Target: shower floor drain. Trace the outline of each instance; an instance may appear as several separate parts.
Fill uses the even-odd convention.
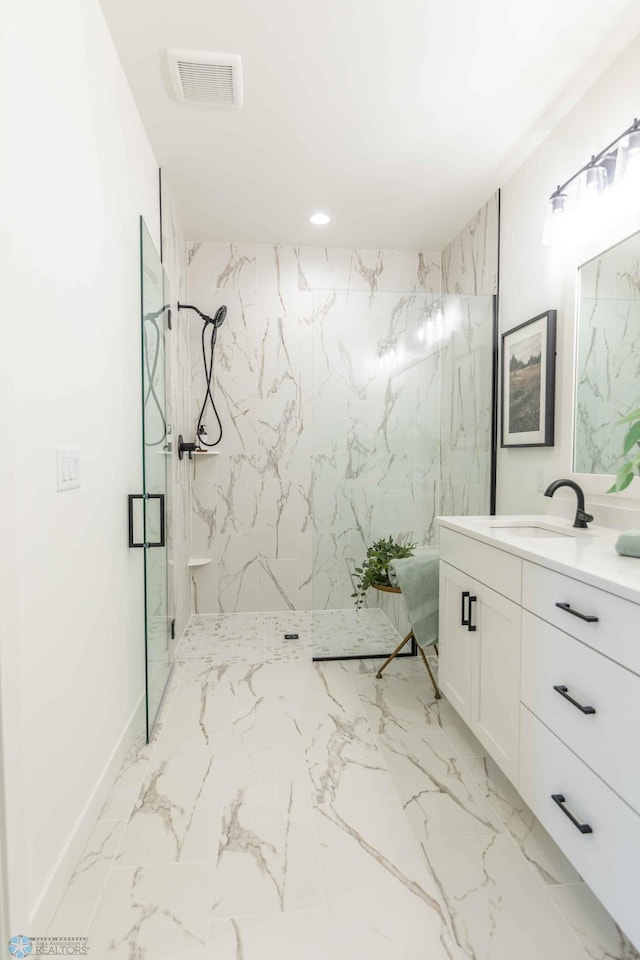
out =
[[[285,640],[295,640],[299,639],[299,634],[295,633],[290,633],[292,634],[285,634],[284,637]]]

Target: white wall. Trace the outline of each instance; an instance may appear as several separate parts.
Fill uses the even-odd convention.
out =
[[[543,247],[542,238],[547,199],[557,184],[564,181],[626,128],[640,112],[640,41],[638,37],[502,189],[500,300],[501,328],[505,331],[550,308],[558,309],[557,397],[556,402],[556,445],[552,448],[499,450],[498,467],[498,509],[499,513],[544,512],[548,503],[536,489],[540,470],[544,470],[544,482],[572,473],[573,370],[577,266],[640,228],[640,199],[630,207],[625,218],[602,226],[593,237],[562,247]],[[583,478],[592,504],[606,504],[608,499],[600,495],[611,482],[604,479]],[[640,498],[640,481],[636,480],[629,493],[633,498]]]
[[[141,486],[140,405],[139,260],[138,217],[141,212],[159,244],[157,166],[96,0],[4,0],[3,87],[10,92],[3,142],[11,147],[2,209],[11,244],[0,315],[0,362],[2,445],[0,492],[2,550],[0,572],[0,653],[3,751],[7,796],[9,858],[11,862],[11,930],[39,933],[54,895],[57,866],[65,867],[64,854],[100,791],[101,778],[143,695],[142,552],[127,550],[126,495]],[[81,449],[81,490],[56,494],[55,447],[63,443]]]

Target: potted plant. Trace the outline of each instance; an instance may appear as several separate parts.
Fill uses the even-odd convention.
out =
[[[627,488],[631,483],[635,475],[640,473],[640,409],[636,409],[620,420],[618,424],[629,424],[623,445],[623,454],[628,457],[617,473],[615,482],[606,493],[617,493]]]
[[[355,568],[355,592],[351,595],[355,600],[356,611],[360,610],[363,604],[366,591],[373,585],[390,586],[388,570],[389,564],[393,559],[412,557],[416,544],[411,542],[402,543],[389,536],[373,543],[367,550],[366,557],[361,566]]]

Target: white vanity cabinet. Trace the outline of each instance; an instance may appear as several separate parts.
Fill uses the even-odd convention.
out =
[[[440,653],[439,674],[442,691],[512,782],[517,780],[519,739],[521,606],[486,583],[487,579],[520,598],[521,561],[478,543],[469,551],[465,538],[443,528],[441,533],[440,596]],[[455,561],[462,569],[447,562],[447,558]]]
[[[535,518],[513,518],[510,526],[504,518],[444,518],[441,524],[440,639],[440,684],[443,692],[630,939],[640,947],[640,635],[640,561],[615,556],[615,533],[575,534],[568,528],[554,536],[526,539]]]

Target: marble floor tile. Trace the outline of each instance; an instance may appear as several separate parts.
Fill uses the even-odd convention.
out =
[[[568,883],[579,883],[581,878],[507,778],[490,757],[472,758],[462,763],[469,770],[510,834],[519,846],[522,853],[544,882],[549,884]]]
[[[430,841],[422,845],[453,922],[457,941],[468,960],[571,960],[585,960],[584,952],[572,932],[559,915],[550,911],[546,891],[521,855],[517,846],[509,836],[503,835]]]
[[[332,945],[332,956],[338,960],[387,960],[391,956],[419,960],[451,960],[460,956],[454,941],[445,909],[436,884],[410,830],[397,800],[376,800],[369,803],[342,803],[321,805],[315,809]]]
[[[204,960],[215,869],[213,862],[120,868],[111,871],[95,917],[89,931],[90,960],[175,960]]]
[[[640,953],[630,942],[586,884],[580,883],[565,886],[559,885],[549,888],[549,894],[583,946],[589,960],[640,960]]]
[[[253,781],[245,779],[248,767],[237,766],[231,773],[227,786],[218,856],[212,913],[214,919],[239,917],[300,910],[319,909],[325,906],[307,777],[303,771],[264,771]]]
[[[280,913],[269,916],[212,921],[209,932],[207,960],[265,960],[267,955],[278,960],[331,960],[327,911]]]
[[[169,749],[158,747],[154,754],[122,840],[116,862],[118,866],[169,862],[215,860],[218,848],[223,798],[228,762],[228,748],[181,747]]]
[[[340,800],[364,800],[395,797],[396,792],[382,755],[376,745],[368,722],[364,715],[348,717],[341,712],[327,715],[304,715],[300,721],[305,744],[306,760],[313,787],[314,802],[325,803]]]
[[[175,693],[181,677],[182,671],[182,665],[174,662],[174,664],[159,707],[157,715],[156,722],[160,723],[164,723],[168,712],[175,696]]]
[[[305,663],[294,665],[294,677],[300,714],[340,714],[350,717],[361,715],[363,711],[351,674],[345,669],[342,661],[309,664]]]
[[[234,756],[241,755],[251,760],[257,770],[266,767],[273,769],[305,769],[304,746],[295,705],[286,697],[247,697],[237,700],[231,738],[231,751]]]
[[[48,931],[48,936],[82,936],[86,935],[103,887],[126,825],[126,820],[120,821],[98,821],[83,852]]]
[[[220,663],[213,657],[206,657],[201,659],[189,659],[184,662],[181,677],[181,682],[211,683],[234,682],[242,675],[244,665],[241,660],[233,660]]]
[[[284,696],[294,698],[294,680],[292,667],[289,662],[268,662],[253,665],[249,670],[244,671],[242,680],[236,686],[236,693],[239,698],[267,696]]]
[[[235,696],[230,684],[224,683],[181,683],[178,687],[172,704],[167,714],[158,742],[161,747],[184,746],[210,746],[229,742],[230,738]]]
[[[420,733],[425,727],[437,725],[437,716],[425,702],[418,697],[410,681],[404,677],[384,674],[379,681],[374,674],[360,675],[355,676],[353,681],[362,705],[376,735],[397,731],[403,735],[413,731]]]
[[[326,645],[343,642],[353,610],[193,616],[178,648],[183,652],[149,747],[139,740],[129,752],[50,930],[55,935],[88,935],[92,958],[134,960],[299,960],[507,960],[640,960],[601,905],[578,878],[446,699],[435,703],[425,667],[416,657],[394,661],[377,681],[380,659],[312,663],[314,629]],[[359,620],[373,630],[380,610]],[[388,621],[379,623],[386,644]],[[297,641],[284,641],[285,633],[297,633]]]
[[[141,736],[136,743],[130,749],[120,769],[99,817],[100,820],[126,820],[129,816],[135,803],[153,752],[154,745],[145,743]]]
[[[338,610],[314,611],[311,628],[311,637],[313,657],[321,657],[370,656],[374,654],[390,654],[402,639],[382,610],[375,608],[365,608],[360,611],[354,609]]]
[[[443,698],[431,705],[430,712],[431,722],[440,726],[453,745],[457,755],[461,759],[466,759],[474,757],[481,757],[486,755],[485,749],[448,701]]]
[[[457,758],[450,742],[439,727],[425,725],[420,729],[412,725],[404,732],[399,727],[386,723],[386,731],[377,735],[380,748],[397,790],[405,813],[418,840],[476,836],[503,832],[504,827],[472,777]]]

